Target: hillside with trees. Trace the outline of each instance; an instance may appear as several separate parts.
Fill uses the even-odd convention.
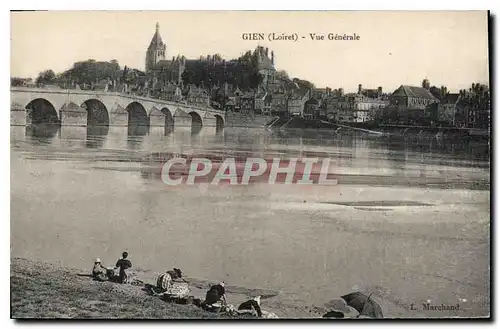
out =
[[[133,69],[126,66],[122,69],[117,60],[105,61],[97,61],[93,59],[76,62],[71,68],[61,73],[56,73],[50,69],[40,72],[35,80],[36,85],[57,85],[63,88],[69,88],[75,85],[84,86],[90,86],[99,83],[104,80],[117,80],[121,82],[132,84],[141,84],[141,77],[145,77],[145,73],[137,69]],[[12,85],[21,83],[19,78],[11,78]]]

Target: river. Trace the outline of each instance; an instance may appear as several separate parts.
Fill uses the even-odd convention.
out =
[[[205,127],[197,134],[179,128],[166,136],[161,129],[154,129],[142,136],[128,136],[127,128],[120,127],[92,130],[76,127],[64,127],[50,131],[29,131],[24,127],[11,127],[11,256],[49,261],[76,268],[89,268],[96,256],[111,264],[116,261],[123,250],[128,250],[135,268],[152,274],[179,266],[187,276],[210,280],[225,280],[227,285],[275,290],[279,295],[264,302],[264,306],[283,316],[306,316],[308,307],[320,306],[329,300],[358,288],[378,296],[388,317],[487,316],[490,311],[490,220],[489,163],[483,149],[477,146],[453,147],[443,150],[432,146],[424,148],[355,136],[338,136],[334,139],[275,136],[261,129],[229,128],[218,132]],[[256,155],[270,153],[282,156],[314,154],[330,158],[341,178],[337,186],[260,185],[236,186],[166,186],[158,177],[144,169],[143,159],[152,152],[232,154],[241,151]],[[437,305],[461,305],[458,311],[423,311],[421,304],[427,302]]]

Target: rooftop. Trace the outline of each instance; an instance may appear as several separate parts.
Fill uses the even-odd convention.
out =
[[[460,94],[458,93],[449,93],[445,95],[444,100],[443,98],[444,103],[449,104],[454,104],[459,100],[460,96]]]
[[[421,98],[433,100],[437,100],[430,92],[430,91],[424,88],[420,87],[412,86],[402,85],[397,89],[396,89],[392,95],[394,96],[413,97]]]

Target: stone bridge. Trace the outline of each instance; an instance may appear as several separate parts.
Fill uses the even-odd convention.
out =
[[[204,126],[210,126],[220,128],[224,128],[224,112],[205,106],[197,106],[179,102],[167,101],[114,92],[77,90],[51,89],[16,87],[11,87],[11,125],[30,125],[48,123],[55,123],[65,126],[128,126],[135,125],[148,127],[153,126],[171,129],[175,127],[189,127],[193,130],[200,129]]]

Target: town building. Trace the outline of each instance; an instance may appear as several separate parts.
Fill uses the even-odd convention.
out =
[[[200,87],[196,87],[195,85],[188,85],[183,94],[184,98],[188,104],[194,104],[202,106],[209,106],[210,104],[210,96],[208,92],[204,89]]]
[[[163,99],[169,101],[180,102],[182,99],[182,91],[180,87],[176,84],[170,83],[168,83],[164,88],[161,94],[160,99]]]
[[[250,115],[250,116],[254,115],[255,107],[255,96],[253,92],[247,92],[240,97],[240,105],[241,109],[240,112],[245,115]]]
[[[386,106],[389,105],[389,100],[387,96],[383,92],[383,88],[379,86],[377,89],[364,89],[360,83],[358,86],[358,94],[354,97],[353,101],[354,103],[352,107],[354,111],[353,116],[353,122],[359,123],[373,121]]]
[[[306,101],[305,104],[303,116],[306,118],[311,119],[316,119],[320,118],[320,106],[319,108],[320,103],[316,98],[313,97]]]
[[[438,122],[445,125],[450,126],[455,126],[455,122],[457,115],[460,111],[460,107],[459,105],[461,98],[461,93],[448,93],[443,96],[439,106],[438,115]]]
[[[468,90],[460,90],[460,98],[457,104],[457,109],[455,119],[455,126],[470,128],[480,128],[485,129],[490,128],[491,114],[490,92],[488,86],[477,84],[472,84],[472,88]]]
[[[326,111],[328,120],[336,122],[352,122],[354,115],[354,101],[357,94],[351,93],[344,95],[342,92],[342,96],[334,95],[326,99]]]
[[[260,91],[255,94],[255,98],[254,102],[255,106],[255,114],[271,115],[271,111],[272,97],[270,93],[266,91]]]
[[[288,99],[288,111],[289,115],[294,116],[301,116],[304,114],[305,104],[309,99],[311,94],[311,90],[302,86],[292,89],[291,95]]]
[[[402,85],[394,91],[390,97],[390,106],[397,111],[397,116],[399,123],[412,124],[418,124],[426,120],[428,121],[435,117],[437,118],[437,109],[439,101],[426,87],[421,87]]]
[[[271,115],[276,116],[274,115],[283,116],[288,116],[288,101],[290,97],[290,95],[289,94],[285,92],[280,90],[280,91],[271,95]]]
[[[381,112],[389,103],[388,96],[383,93],[381,86],[376,89],[363,89],[361,84],[359,84],[357,93],[352,93],[344,94],[343,88],[340,88],[333,91],[325,98],[324,104],[326,118],[331,121],[338,122],[350,123],[354,122],[359,123],[373,121],[380,111]]]

